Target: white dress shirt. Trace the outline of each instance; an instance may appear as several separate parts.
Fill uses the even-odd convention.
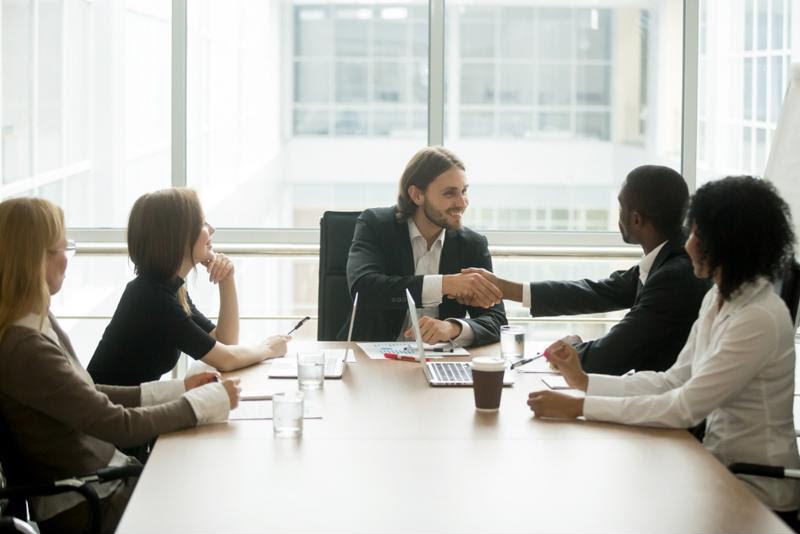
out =
[[[442,289],[443,275],[439,274],[439,267],[446,230],[442,230],[432,245],[428,248],[426,239],[420,232],[411,217],[407,221],[415,268],[415,275],[423,275],[422,296],[422,311],[417,313],[421,316],[426,316],[438,319],[438,308],[443,299]],[[446,320],[459,322],[462,328],[461,333],[453,340],[454,344],[461,346],[469,346],[474,340],[474,334],[468,322],[454,318]],[[407,340],[403,333],[411,327],[410,315],[407,311],[403,326],[397,340]]]
[[[786,307],[766,279],[761,278],[744,286],[719,308],[719,292],[716,284],[705,296],[698,317],[675,364],[665,372],[641,372],[622,377],[590,374],[584,405],[585,419],[659,427],[688,428],[707,418],[704,446],[726,466],[737,461],[800,468],[793,417],[794,370],[795,362],[794,333]],[[741,477],[765,504],[777,511],[796,510],[800,501],[800,484],[795,480],[748,476]]]
[[[666,240],[652,250],[639,261],[639,278],[643,286],[646,282],[648,276],[656,257],[666,243]],[[524,308],[532,308],[532,300],[531,287],[529,283],[522,283],[522,304]]]

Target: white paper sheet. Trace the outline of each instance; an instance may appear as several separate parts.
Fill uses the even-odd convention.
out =
[[[542,377],[542,380],[550,389],[555,390],[572,389],[567,383],[563,376],[557,375],[550,375],[548,376]]]
[[[392,353],[400,355],[404,355],[417,356],[416,344],[413,342],[362,342],[357,344],[366,354],[371,359],[377,359],[384,360],[384,353]],[[458,356],[469,356],[469,352],[462,347],[456,347],[453,352],[444,352],[451,347],[448,343],[439,343],[434,345],[424,344],[425,356],[435,358]],[[442,351],[438,351],[434,349],[442,349]]]
[[[272,401],[266,400],[261,400],[257,401],[250,401],[240,402],[237,408],[229,413],[229,420],[254,420],[258,419],[263,420],[273,419],[273,414]],[[321,411],[317,405],[312,406],[305,406],[304,419],[321,419],[322,415]]]

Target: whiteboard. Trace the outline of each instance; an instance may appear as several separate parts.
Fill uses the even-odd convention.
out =
[[[791,65],[791,76],[774,136],[763,177],[773,182],[791,208],[796,234],[800,236],[800,63]]]

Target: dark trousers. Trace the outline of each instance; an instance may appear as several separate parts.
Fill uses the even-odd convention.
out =
[[[795,533],[800,533],[800,521],[798,521],[798,510],[787,512],[775,512],[775,514],[789,526]]]
[[[107,497],[100,500],[101,517],[94,520],[100,522],[100,532],[111,534],[115,531],[138,479],[138,478],[123,479],[123,484]],[[89,533],[91,512],[88,505],[85,501],[47,520],[38,523],[41,534],[62,533]]]

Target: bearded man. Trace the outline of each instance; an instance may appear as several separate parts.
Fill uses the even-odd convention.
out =
[[[387,341],[413,339],[405,292],[409,290],[419,310],[421,334],[425,343],[451,342],[464,347],[498,342],[500,335],[500,327],[507,323],[500,290],[480,273],[493,271],[486,237],[463,226],[461,221],[468,204],[468,186],[464,164],[455,154],[441,147],[427,147],[416,153],[408,163],[400,180],[397,202],[393,207],[366,209],[358,218],[348,258],[347,279],[351,295],[360,294],[352,339],[359,341]],[[481,272],[461,273],[466,268],[478,268]],[[339,338],[346,339],[346,327],[342,328]]]

